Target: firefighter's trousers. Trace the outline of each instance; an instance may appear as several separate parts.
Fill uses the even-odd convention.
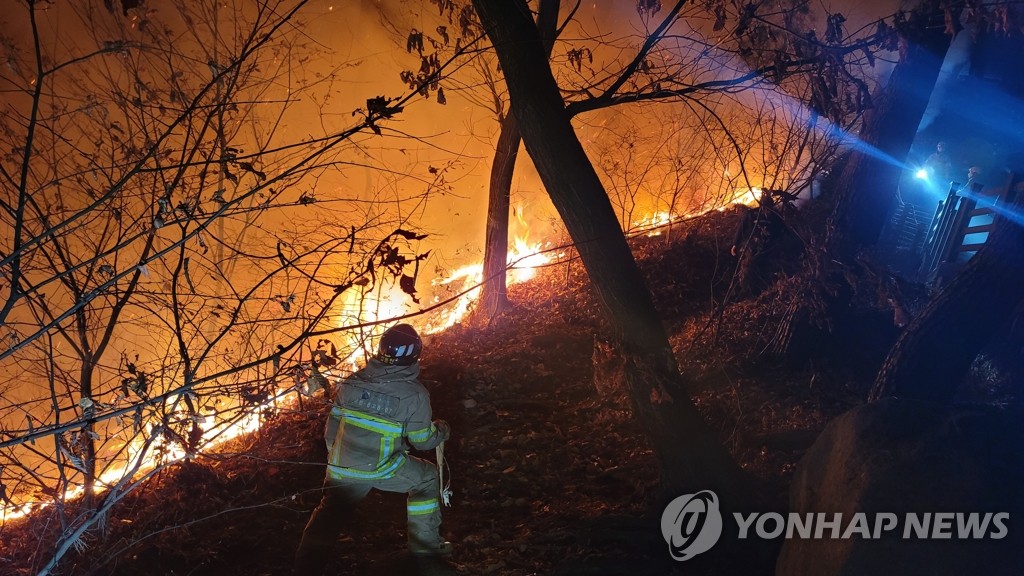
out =
[[[348,526],[351,530],[357,529],[352,523],[353,513],[357,504],[374,488],[385,492],[408,493],[407,508],[409,550],[414,553],[428,553],[438,549],[442,542],[439,532],[441,521],[437,467],[429,461],[407,456],[406,462],[396,470],[391,478],[370,480],[326,478],[320,503],[313,512],[305,528],[296,556],[296,574],[309,575],[322,574],[338,535]]]

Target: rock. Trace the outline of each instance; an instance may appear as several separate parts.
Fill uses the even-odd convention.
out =
[[[1020,412],[986,406],[950,407],[910,400],[886,399],[850,410],[830,423],[798,464],[790,492],[790,513],[843,513],[843,530],[858,511],[872,520],[880,513],[894,513],[900,523],[895,529],[880,532],[880,538],[786,538],[776,565],[776,576],[844,576],[890,574],[931,576],[973,574],[1019,574],[1024,561],[1024,420]],[[907,513],[932,513],[1009,513],[1005,538],[959,539],[957,520],[953,518],[950,539],[906,537]],[[995,534],[995,526],[990,523],[987,536]]]

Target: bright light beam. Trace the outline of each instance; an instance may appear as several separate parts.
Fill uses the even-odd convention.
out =
[[[995,201],[992,196],[988,196],[977,194],[966,188],[956,193],[960,196],[973,199],[977,202],[977,206],[982,207],[986,207],[1019,226],[1024,226],[1024,211],[1013,206],[1009,206],[1002,202]]]

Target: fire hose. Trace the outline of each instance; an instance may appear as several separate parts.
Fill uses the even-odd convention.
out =
[[[450,488],[450,478],[446,484],[445,475],[446,462],[444,458],[444,443],[443,441],[435,448],[436,456],[436,461],[438,472],[440,495],[442,503],[447,507],[451,507],[450,499],[453,493]]]

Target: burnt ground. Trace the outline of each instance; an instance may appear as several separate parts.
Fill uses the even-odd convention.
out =
[[[537,280],[509,289],[515,308],[486,327],[461,326],[427,339],[422,366],[437,417],[450,421],[454,436],[446,446],[454,504],[445,510],[443,533],[457,545],[452,560],[442,564],[416,564],[404,551],[404,497],[374,493],[360,505],[354,524],[340,537],[329,574],[573,575],[685,573],[669,557],[660,533],[656,466],[600,341],[608,336],[580,262],[547,267]],[[794,358],[771,353],[787,304],[807,288],[785,280],[757,297],[732,295],[720,315],[711,312],[728,294],[736,263],[727,250],[738,216],[730,211],[675,227],[668,236],[634,239],[634,248],[662,314],[695,403],[739,463],[765,487],[770,507],[784,508],[788,483],[797,461],[830,418],[863,401],[886,346],[895,336],[889,310],[872,308],[870,297],[857,313],[860,330],[882,345],[867,350],[842,343]],[[219,451],[163,472],[128,497],[108,518],[103,530],[86,535],[79,550],[69,553],[56,573],[71,575],[286,575],[308,514],[318,501],[325,457],[321,434],[328,401],[321,392],[272,418],[260,431]],[[0,574],[35,574],[53,549],[54,521],[34,520],[0,530]]]

